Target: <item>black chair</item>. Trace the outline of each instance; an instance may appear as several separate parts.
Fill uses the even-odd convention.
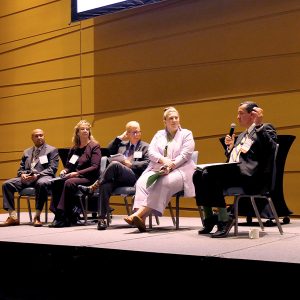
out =
[[[135,193],[135,187],[129,186],[125,186],[123,187],[118,187],[115,189],[113,191],[111,196],[119,196],[123,197],[124,202],[127,214],[128,215],[130,215],[132,213],[132,209],[133,201]],[[129,203],[128,198],[129,197],[133,198],[132,199],[131,204]],[[109,212],[107,217],[109,222],[110,220],[110,215]]]
[[[284,169],[287,156],[290,149],[296,137],[293,135],[277,135],[277,141],[279,145],[276,162],[276,176],[274,185],[274,189],[272,193],[272,201],[276,210],[278,217],[283,217],[283,223],[287,225],[290,221],[289,215],[293,214],[292,213],[287,206],[285,200],[283,190],[283,183]],[[245,216],[246,218],[247,225],[252,225],[252,218],[256,216],[254,209],[251,202],[251,198],[243,196],[243,203],[239,206],[238,211],[238,216]],[[257,206],[259,213],[261,218],[266,219],[265,226],[270,226],[274,225],[273,221],[275,218],[269,205],[268,201],[264,200],[259,202]],[[224,138],[221,138],[220,141],[224,148],[226,147],[224,143]]]
[[[285,218],[292,213],[286,206],[283,195],[283,184],[284,166],[288,152],[296,136],[288,135],[278,135],[276,151],[274,157],[271,187],[262,194],[250,195],[246,194],[241,187],[232,187],[224,191],[224,196],[234,196],[234,202],[233,207],[235,218],[237,221],[239,215],[241,215],[238,204],[240,200],[245,201],[250,199],[253,210],[247,209],[247,217],[255,215],[258,220],[260,226],[264,231],[264,227],[261,218],[269,218],[270,220],[275,219],[276,224],[281,234],[283,234],[282,228],[279,220],[279,216],[285,215]],[[238,232],[238,222],[236,221],[235,226],[235,236]],[[264,199],[265,199],[260,207],[256,206]]]
[[[35,197],[35,193],[36,191],[34,187],[25,187],[27,188],[23,188],[19,193],[19,195],[17,199],[17,214],[19,221],[20,219],[20,212],[21,208],[20,205],[21,199],[22,197],[26,197],[28,209],[29,217],[30,217],[30,221],[32,224],[32,215],[31,208],[30,199]],[[48,199],[45,203],[45,209],[44,207],[45,215],[45,223],[49,222],[48,221]],[[51,192],[49,190],[48,195],[49,196],[51,196]]]
[[[99,212],[98,202],[99,196],[99,190],[97,189],[91,196],[89,195],[83,196],[79,191],[78,195],[80,200],[80,204],[83,212],[84,220],[84,224],[87,225],[88,223],[88,216],[87,218],[88,213],[92,213],[93,215],[97,216]],[[114,189],[111,196],[119,196],[123,197],[127,215],[131,215],[131,208],[133,204],[133,201],[135,193],[135,187],[129,186],[125,186],[121,187],[118,187]],[[101,161],[100,173],[104,172],[108,163],[108,156],[102,156]],[[111,222],[111,213],[112,209],[110,208],[107,213],[107,225],[109,226]],[[129,198],[133,198],[130,204],[129,202]]]
[[[85,196],[82,192],[78,191],[76,194],[76,198],[79,202],[79,209],[78,209],[83,216],[85,226],[86,225],[87,225],[88,218],[88,214],[91,213],[93,219],[97,219],[98,206],[97,205],[96,198],[90,198]],[[104,171],[106,167],[107,163],[107,156],[109,156],[109,149],[107,148],[102,148],[101,146],[101,154],[103,159],[101,160],[100,165],[100,173]],[[60,158],[64,167],[66,167],[68,155],[69,154],[70,148],[59,148],[58,150]],[[77,203],[76,206],[77,208]]]
[[[85,226],[86,225],[88,225],[88,214],[90,213],[97,218],[98,208],[98,203],[99,193],[98,188],[93,194],[92,196],[88,195],[83,195],[79,190],[76,195],[79,199],[80,205],[82,212]],[[103,156],[101,157],[100,168],[100,174],[102,174],[106,168],[108,160],[108,156]]]

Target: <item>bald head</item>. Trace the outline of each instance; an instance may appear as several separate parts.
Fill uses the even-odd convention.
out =
[[[34,129],[32,132],[31,137],[33,142],[36,147],[40,147],[41,146],[45,143],[45,139],[43,130],[41,129]]]

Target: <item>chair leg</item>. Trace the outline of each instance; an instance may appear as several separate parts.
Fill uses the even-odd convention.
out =
[[[254,196],[252,196],[250,197],[252,205],[252,206],[255,212],[255,214],[258,220],[260,226],[262,230],[263,232],[264,230],[264,228],[263,223],[260,216],[257,206],[255,202],[255,200]]]
[[[106,217],[107,221],[107,225],[109,228],[111,221],[111,214],[109,208],[107,211],[107,216]],[[99,215],[100,217],[100,214]]]
[[[128,217],[130,215],[130,211],[129,204],[127,198],[127,196],[124,196],[124,201],[126,210]]]
[[[30,223],[32,223],[32,216],[31,207],[30,200],[30,196],[28,196],[27,199],[28,210],[30,219]]]
[[[21,196],[18,196],[17,201],[17,217],[20,222],[20,202]]]
[[[270,207],[276,222],[278,228],[281,235],[283,234],[282,226],[281,226],[277,213],[272,200],[269,196],[267,199],[269,203]]]
[[[157,225],[161,225],[160,224],[159,218],[156,214],[155,217]]]
[[[176,195],[176,220],[175,218],[176,224],[176,230],[180,229],[179,228],[179,202],[180,196],[178,195]]]
[[[174,216],[173,209],[171,204],[171,200],[168,204],[168,206],[172,220],[174,226],[176,226],[176,222]]]
[[[235,220],[234,231],[234,235],[237,236],[238,232],[238,204],[240,197],[241,196],[235,196],[234,203],[234,216]]]
[[[203,227],[204,225],[203,223],[204,219],[203,214],[203,210],[202,206],[198,206],[198,209],[200,217],[202,224]]]
[[[148,217],[149,219],[149,228],[152,229],[152,213],[150,213]]]

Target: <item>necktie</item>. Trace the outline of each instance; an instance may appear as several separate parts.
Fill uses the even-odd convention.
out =
[[[240,155],[241,149],[247,138],[248,134],[245,134],[245,135],[240,142],[240,143],[233,148],[231,153],[229,162],[237,162],[239,161],[239,157]]]
[[[31,165],[31,168],[34,168],[38,161],[40,152],[40,149],[35,149],[35,151],[33,153]]]
[[[129,157],[133,156],[134,152],[134,146],[132,143],[128,151],[128,157]]]

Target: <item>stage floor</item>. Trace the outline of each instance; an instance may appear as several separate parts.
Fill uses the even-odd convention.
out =
[[[250,227],[245,225],[245,220],[240,218],[239,235],[234,237],[233,228],[227,238],[213,239],[208,235],[198,235],[198,231],[201,226],[200,218],[180,217],[180,230],[175,230],[170,217],[160,217],[160,225],[155,224],[151,230],[141,233],[123,221],[123,216],[114,214],[111,225],[106,231],[98,231],[95,222],[91,225],[62,228],[34,227],[28,224],[29,218],[28,213],[21,213],[21,225],[17,226],[0,228],[0,255],[3,266],[0,283],[0,299],[17,300],[88,299],[98,299],[108,297],[115,293],[138,293],[144,297],[148,289],[157,289],[159,284],[160,296],[171,298],[195,289],[200,293],[203,288],[221,296],[228,292],[228,286],[234,285],[232,292],[239,290],[243,292],[272,279],[272,287],[290,288],[291,274],[300,272],[300,219],[291,219],[290,224],[283,225],[284,234],[280,235],[277,226],[266,227],[258,239],[249,239],[248,232]],[[277,289],[267,289],[268,296],[277,295]],[[7,218],[7,214],[0,214],[1,223]],[[54,216],[49,213],[49,222]],[[258,227],[255,223],[253,227]]]
[[[284,233],[282,236],[279,232],[277,226],[265,227],[265,231],[260,233],[260,238],[256,239],[250,239],[248,233],[251,227],[245,226],[244,219],[239,220],[240,223],[238,236],[234,236],[233,231],[233,227],[227,238],[218,239],[214,239],[207,235],[198,235],[198,231],[201,226],[201,222],[200,218],[192,218],[180,217],[180,230],[175,230],[170,217],[160,217],[160,225],[156,225],[154,217],[153,220],[153,228],[144,233],[140,233],[137,229],[129,226],[123,220],[123,216],[115,215],[113,217],[111,226],[106,230],[102,231],[98,231],[95,224],[85,226],[81,226],[61,228],[49,228],[46,224],[42,227],[34,227],[28,224],[29,220],[28,213],[21,213],[21,226],[5,227],[0,228],[0,242],[7,242],[64,246],[69,246],[120,250],[181,255],[188,256],[215,257],[232,259],[253,260],[290,263],[300,264],[300,219],[291,219],[291,223],[282,225]],[[3,222],[7,216],[6,214],[0,214],[0,222]],[[49,222],[53,218],[53,214],[49,214]]]

